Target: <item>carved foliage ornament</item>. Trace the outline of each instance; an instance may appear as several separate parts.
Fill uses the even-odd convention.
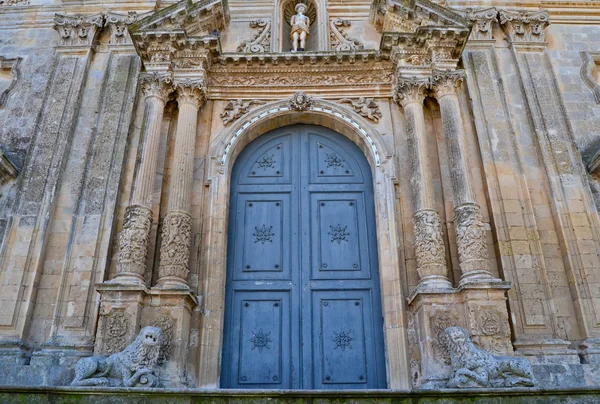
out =
[[[159,278],[170,276],[174,276],[187,280],[191,243],[191,235],[192,219],[189,213],[181,211],[171,211],[165,217],[163,223],[161,249],[160,247],[161,258],[159,270]]]
[[[340,103],[347,103],[351,105],[355,112],[368,119],[376,123],[378,123],[382,116],[381,111],[377,102],[372,98],[359,97],[359,98],[355,100],[347,98],[339,100]]]
[[[126,340],[128,329],[128,320],[123,311],[112,311],[105,317],[106,331],[106,336],[105,350],[109,355],[120,351],[125,347],[127,340]]]
[[[67,16],[59,14],[55,14],[54,24],[53,28],[59,32],[60,38],[60,44],[64,46],[85,45],[92,45],[99,27],[100,29],[104,24],[104,15],[101,13],[91,15],[87,16],[79,14],[71,16]]]
[[[469,21],[473,22],[473,26],[470,37],[471,40],[492,40],[493,36],[492,23],[496,20],[497,12],[495,8],[480,9],[478,10],[469,7],[465,11],[465,16]]]
[[[289,103],[290,109],[297,111],[305,111],[309,110],[313,102],[312,98],[303,92],[296,92],[290,99]]]
[[[192,104],[197,108],[201,107],[205,102],[207,90],[203,79],[198,79],[196,80],[190,79],[180,80],[173,83],[177,93],[177,100],[179,104],[186,103]]]
[[[271,28],[271,19],[260,19],[250,22],[250,27],[258,30],[252,39],[244,41],[237,47],[237,52],[252,53],[261,53],[270,52]]]
[[[446,95],[456,94],[466,77],[465,70],[448,70],[444,71],[440,70],[434,70],[432,76],[431,87],[438,99]]]
[[[127,30],[129,25],[130,25],[137,21],[140,17],[135,11],[130,11],[126,14],[121,14],[110,12],[106,15],[106,25],[109,26],[111,35],[110,42],[111,45],[119,45],[131,43]]]
[[[508,35],[512,43],[529,42],[541,43],[545,41],[544,32],[545,28],[550,24],[549,19],[549,14],[547,10],[533,12],[523,11],[513,11],[499,10],[499,21],[502,27]]]
[[[398,78],[394,96],[394,100],[404,107],[405,106],[413,102],[422,104],[427,94],[427,91],[430,86],[430,81],[427,79],[420,79],[416,77],[412,77],[408,78]]]
[[[361,50],[365,47],[358,39],[349,37],[349,35],[344,31],[344,27],[348,27],[352,25],[349,20],[339,18],[335,18],[330,21],[330,45],[332,50],[338,51],[352,51]]]
[[[426,276],[437,275],[446,276],[445,246],[443,242],[441,221],[438,212],[434,210],[421,210],[414,213],[415,251],[419,276],[422,278]]]
[[[152,216],[150,209],[137,205],[127,206],[123,227],[120,235],[117,271],[119,273],[132,273],[144,276],[145,269]]]
[[[140,82],[141,90],[146,97],[157,97],[166,102],[168,96],[173,91],[172,84],[173,83],[171,75],[166,73],[159,73],[153,72],[151,73],[144,73],[140,74]]]
[[[225,105],[224,110],[220,115],[223,121],[223,124],[226,126],[240,118],[242,116],[249,112],[251,105],[262,105],[266,103],[262,101],[256,100],[243,101],[242,99],[237,99],[235,100],[231,100]]]
[[[459,259],[463,273],[472,271],[478,269],[486,269],[488,256],[487,249],[486,232],[483,224],[479,206],[476,204],[465,204],[454,208],[454,217],[457,236],[457,240]]]

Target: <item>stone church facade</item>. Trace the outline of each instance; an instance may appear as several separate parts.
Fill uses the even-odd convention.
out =
[[[76,373],[76,362],[92,364],[100,375],[105,359],[81,359],[124,352],[137,337],[156,339],[155,387],[214,390],[222,388],[317,389],[383,388],[397,391],[530,387],[521,376],[532,370],[532,388],[590,390],[600,384],[600,169],[600,15],[593,1],[527,1],[518,3],[411,0],[332,0],[99,2],[30,0],[0,1],[0,386],[63,386],[92,377]],[[350,168],[352,158],[364,159],[365,192],[352,211],[365,210],[345,225],[342,207],[329,211],[298,192],[299,211],[270,223],[242,225],[240,204],[243,192],[265,192],[268,177],[274,194],[295,181],[294,167],[307,167],[308,186],[324,186],[322,192],[349,192],[360,163]],[[369,319],[332,332],[337,355],[364,347],[366,376],[337,383],[326,369],[345,369],[327,353],[327,321],[313,313],[355,295],[340,285],[360,280],[364,266],[375,281],[371,294],[337,310],[335,315]],[[307,304],[294,280],[286,291],[298,307],[274,296],[271,285],[279,275],[252,273],[243,289],[254,297],[238,301],[232,284],[254,270],[249,263],[237,271],[237,255],[259,260],[276,257],[277,230],[283,233],[276,273],[296,270],[309,289],[323,279],[323,293],[334,293],[304,313]],[[356,248],[365,259],[333,276],[322,258],[329,250],[333,261],[351,253],[352,231],[362,232]],[[304,50],[294,51],[291,19],[302,8],[310,21]],[[286,317],[269,332],[264,310],[247,316],[244,307],[269,301]],[[246,383],[243,365],[261,371],[266,356],[279,368],[267,382]],[[284,196],[262,214],[267,221],[289,207]],[[293,351],[303,350],[300,368],[322,369],[300,381]],[[453,327],[466,329],[466,353],[455,349]],[[321,345],[294,346],[295,327]],[[152,379],[137,373],[134,381],[110,385],[138,388]],[[371,370],[369,346],[378,351],[380,371]],[[245,352],[235,334],[244,333],[254,345]],[[281,132],[292,143],[264,143]],[[368,301],[372,306],[356,315],[347,314]],[[231,181],[234,173],[249,173],[245,180]]]

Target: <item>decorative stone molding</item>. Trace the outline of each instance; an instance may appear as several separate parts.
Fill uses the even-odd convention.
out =
[[[427,92],[430,86],[430,79],[422,79],[415,77],[411,77],[409,78],[398,78],[394,94],[394,101],[403,106],[414,102],[422,104],[427,94]]]
[[[472,31],[469,39],[477,41],[484,40],[493,40],[493,29],[492,25],[495,20],[496,22],[497,15],[497,11],[494,7],[483,9],[474,9],[470,7],[465,9],[464,14],[465,18],[473,23]]]
[[[457,93],[466,77],[466,74],[464,70],[434,70],[432,74],[431,87],[438,99],[449,94],[457,94]]]
[[[303,92],[297,92],[290,98],[289,103],[290,109],[297,111],[305,111],[309,110],[312,104],[312,98]]]
[[[109,45],[120,45],[132,43],[128,33],[128,27],[137,21],[141,17],[134,11],[129,11],[128,14],[121,14],[112,12],[108,12],[106,16],[106,23],[105,25],[109,27],[111,35]]]
[[[141,90],[145,97],[157,97],[166,103],[168,96],[173,92],[172,77],[169,73],[163,73],[151,72],[149,73],[142,73],[139,78]]]
[[[349,37],[349,35],[344,31],[344,27],[352,26],[349,20],[339,18],[335,18],[330,21],[330,46],[332,50],[338,51],[352,51],[361,50],[365,47],[358,39]]]
[[[596,103],[600,104],[600,84],[594,79],[593,75],[593,71],[596,66],[600,64],[600,52],[595,52],[581,51],[580,53],[583,63],[580,72],[582,79],[587,86],[591,89],[595,99]],[[0,107],[2,102],[0,97]]]
[[[0,71],[7,73],[11,76],[12,80],[6,89],[0,93],[0,108],[4,107],[8,101],[8,99],[13,92],[20,81],[21,77],[20,67],[20,63],[22,59],[19,57],[10,59],[6,58],[0,56]]]
[[[159,279],[170,277],[174,277],[182,279],[187,282],[187,278],[189,270],[189,262],[191,243],[191,235],[192,221],[191,216],[188,212],[178,211],[170,211],[164,218],[162,229],[162,239],[160,253]]]
[[[143,280],[145,272],[149,241],[150,230],[152,221],[152,214],[151,210],[145,207],[137,205],[132,205],[126,208],[125,218],[119,241],[119,249],[117,267],[117,275],[122,274],[133,275]]]
[[[525,11],[512,11],[500,10],[498,15],[501,26],[508,36],[511,43],[543,43],[545,39],[544,32],[545,28],[550,24],[549,18],[549,14],[547,10],[533,12]]]
[[[258,19],[250,22],[250,27],[259,30],[252,39],[243,41],[237,48],[237,52],[250,53],[263,53],[271,51],[271,19]]]
[[[469,272],[480,271],[488,272],[489,268],[486,235],[485,228],[483,224],[479,206],[473,202],[455,207],[454,212],[454,216],[460,266],[463,273],[463,277],[468,276]]]
[[[197,108],[201,108],[203,106],[206,99],[206,87],[203,79],[198,79],[196,80],[190,79],[180,80],[175,81],[173,86],[176,90],[178,103],[190,103]]]
[[[109,356],[93,356],[80,359],[75,366],[75,377],[71,384],[73,386],[99,386],[122,387],[160,387],[160,380],[157,370],[163,336],[160,328],[150,326],[143,328],[133,342],[122,351],[114,353]]]
[[[104,16],[101,12],[87,16],[80,14],[69,16],[59,14],[55,14],[54,23],[53,28],[58,31],[60,38],[60,45],[64,46],[93,45],[96,36],[100,29],[104,24]]]
[[[355,112],[364,117],[374,122],[374,123],[378,123],[382,116],[381,111],[377,102],[372,98],[359,97],[358,99],[354,100],[347,98],[338,100],[338,102],[343,103],[347,103],[351,105]]]
[[[448,383],[449,388],[496,388],[533,387],[535,383],[531,365],[526,358],[502,356],[496,356],[474,346],[466,330],[460,327],[449,327],[444,330],[445,339],[448,346],[453,373]]]
[[[224,126],[227,126],[238,119],[242,116],[249,112],[251,105],[262,105],[266,103],[258,100],[243,101],[242,99],[237,99],[235,100],[230,100],[225,106],[223,112],[220,113]]]
[[[413,218],[414,222],[415,242],[415,251],[417,263],[417,271],[421,281],[426,280],[433,277],[447,280],[447,275],[445,249],[442,228],[439,213],[431,209],[424,209],[414,213]]]

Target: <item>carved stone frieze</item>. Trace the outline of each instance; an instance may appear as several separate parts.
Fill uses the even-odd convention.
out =
[[[417,262],[417,271],[421,279],[433,276],[438,276],[447,277],[446,260],[442,229],[439,213],[434,210],[425,209],[415,212],[413,217],[414,221],[415,243],[415,251]]]
[[[176,80],[173,85],[176,91],[178,103],[191,103],[197,108],[201,108],[206,99],[206,94],[207,92],[204,80],[200,79],[196,80],[189,79],[185,80]]]
[[[169,95],[173,90],[173,81],[171,75],[167,73],[161,73],[151,72],[149,73],[144,73],[140,74],[140,82],[141,90],[145,97],[156,97],[160,98],[166,102]]]
[[[525,358],[502,356],[495,356],[484,350],[475,347],[466,330],[460,327],[453,326],[444,330],[445,339],[448,346],[453,373],[448,383],[449,388],[491,388],[531,387],[535,385],[535,382],[530,362]]]
[[[120,235],[119,242],[119,249],[117,267],[117,273],[127,273],[136,274],[143,278],[145,271],[149,240],[150,231],[152,220],[152,215],[151,210],[145,207],[137,205],[127,206],[123,228]]]
[[[360,115],[374,122],[374,123],[378,123],[382,116],[381,109],[380,111],[379,104],[372,98],[360,97],[357,99],[351,99],[347,98],[341,99],[337,102],[350,104],[354,111]]]
[[[432,336],[432,344],[436,358],[446,365],[450,365],[450,354],[448,341],[448,337],[444,331],[449,327],[456,326],[459,320],[458,316],[454,313],[447,311],[439,311],[433,315],[429,319]]]
[[[460,266],[464,277],[468,272],[477,271],[487,271],[489,266],[486,236],[486,232],[482,220],[480,208],[477,204],[471,203],[455,207],[454,212],[454,216]]]
[[[60,45],[67,46],[87,45],[88,46],[92,45],[99,30],[104,24],[104,16],[101,12],[91,15],[84,15],[80,14],[68,16],[59,14],[55,14],[54,23],[53,28],[58,31],[60,38]]]
[[[126,14],[122,14],[111,12],[107,13],[106,18],[106,25],[109,27],[111,35],[109,44],[113,45],[119,45],[132,43],[128,33],[128,27],[137,21],[141,17],[134,11],[130,11]]]
[[[430,80],[416,77],[402,78],[402,77],[397,80],[396,87],[394,93],[394,100],[404,107],[404,106],[413,102],[422,104],[427,94],[428,89],[430,86]]]
[[[330,21],[330,45],[332,50],[339,51],[354,51],[363,49],[364,45],[356,38],[350,38],[343,28],[351,26],[351,21],[339,18],[335,18]]]
[[[191,243],[191,235],[192,221],[191,216],[188,212],[178,211],[171,211],[164,218],[162,229],[162,239],[160,253],[159,279],[166,277],[176,277],[187,281]]]
[[[230,100],[225,106],[223,112],[219,115],[222,119],[224,125],[227,126],[234,121],[238,119],[242,116],[249,112],[251,105],[262,105],[266,103],[262,101],[256,100],[243,101],[242,99],[237,99],[235,100]]]
[[[464,70],[434,70],[432,74],[431,87],[438,99],[449,94],[456,94],[458,90],[461,87],[466,75]]]
[[[290,109],[297,111],[305,111],[309,110],[313,102],[312,98],[303,92],[297,92],[291,97],[289,101],[289,105]]]
[[[546,10],[532,12],[530,11],[514,11],[500,10],[498,15],[500,24],[512,43],[543,43],[545,39],[544,32],[545,28],[550,24],[548,11]]]
[[[252,39],[243,41],[237,48],[237,52],[250,53],[261,53],[270,52],[271,48],[270,44],[271,40],[271,19],[258,19],[250,22],[250,27],[259,30],[254,35]]]
[[[493,29],[492,25],[495,20],[496,22],[497,11],[494,7],[483,9],[474,9],[470,7],[465,9],[464,14],[466,19],[472,22],[473,26],[470,37],[470,40],[493,40]]]
[[[154,327],[160,328],[162,331],[161,349],[160,354],[158,358],[158,364],[162,364],[170,360],[172,352],[172,345],[173,335],[175,324],[175,320],[171,317],[167,315],[163,315],[153,321],[149,324]]]

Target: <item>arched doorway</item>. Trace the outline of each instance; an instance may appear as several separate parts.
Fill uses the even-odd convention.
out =
[[[327,389],[386,388],[381,301],[380,296],[372,180],[369,165],[359,148],[346,138],[326,128],[308,125],[295,125],[277,129],[256,139],[242,151],[232,170],[228,246],[225,321],[221,385],[226,388]]]

